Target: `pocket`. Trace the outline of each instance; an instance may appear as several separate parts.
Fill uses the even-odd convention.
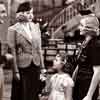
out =
[[[23,51],[23,50],[22,46],[18,45],[19,46],[16,46],[17,51],[16,49],[17,54],[22,55]]]

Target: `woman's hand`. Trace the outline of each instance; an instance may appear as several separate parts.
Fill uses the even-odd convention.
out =
[[[42,81],[46,81],[46,79],[47,79],[45,74],[40,74],[40,80]]]
[[[12,55],[8,53],[6,54],[5,55],[6,59],[8,60],[12,60],[13,59],[13,55]]]
[[[81,100],[92,100],[90,96],[86,96]]]
[[[43,68],[44,69],[41,69],[40,79],[41,81],[45,81],[46,80],[46,76],[47,70]]]
[[[20,80],[20,76],[19,72],[15,72],[14,75],[15,80],[18,81]]]

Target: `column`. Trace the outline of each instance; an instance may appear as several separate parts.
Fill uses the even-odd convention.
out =
[[[100,12],[100,0],[96,0],[96,12]]]

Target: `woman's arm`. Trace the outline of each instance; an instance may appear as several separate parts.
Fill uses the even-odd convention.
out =
[[[16,31],[14,29],[10,28],[9,27],[8,32],[7,39],[8,45],[11,50],[11,54],[13,55],[13,71],[15,78],[19,79],[19,72],[16,60],[16,45],[15,41]]]
[[[39,50],[40,56],[41,64],[40,68],[41,66],[41,73],[45,74],[46,72],[45,66],[44,63],[44,59],[42,50],[41,41],[40,42]]]
[[[78,71],[78,67],[79,69],[78,64],[74,71],[72,75],[72,79],[74,80],[75,83],[77,77]]]
[[[44,69],[45,69],[44,63],[44,59],[42,51],[42,42],[41,44],[42,41],[41,36],[41,32],[39,26],[40,25],[37,25],[40,38],[39,41],[39,50],[41,62],[41,68]]]
[[[93,69],[94,73],[92,79],[88,92],[86,96],[83,100],[92,100],[93,95],[96,89],[98,84],[99,84],[100,78],[100,66],[94,66]]]
[[[40,54],[41,64],[41,68],[44,69],[45,69],[44,63],[44,59],[41,46],[40,47]]]

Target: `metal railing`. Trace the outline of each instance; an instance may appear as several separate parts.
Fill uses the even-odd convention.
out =
[[[75,2],[74,2],[68,6],[67,6],[57,15],[53,18],[49,25],[49,28],[53,28],[53,32],[54,31],[59,27],[64,24],[65,24],[65,22],[69,21],[77,15],[80,13],[78,11],[81,9],[86,9],[91,5],[97,2],[95,1],[97,0],[85,0],[83,7],[80,2],[80,0],[75,0]]]
[[[44,61],[46,66],[51,66],[52,62],[55,57],[57,53],[61,52],[62,54],[62,52],[65,53],[70,56],[75,55],[76,57],[79,46],[79,42],[72,42],[67,44],[66,45],[62,39],[49,39],[49,43],[48,46],[43,48]]]

